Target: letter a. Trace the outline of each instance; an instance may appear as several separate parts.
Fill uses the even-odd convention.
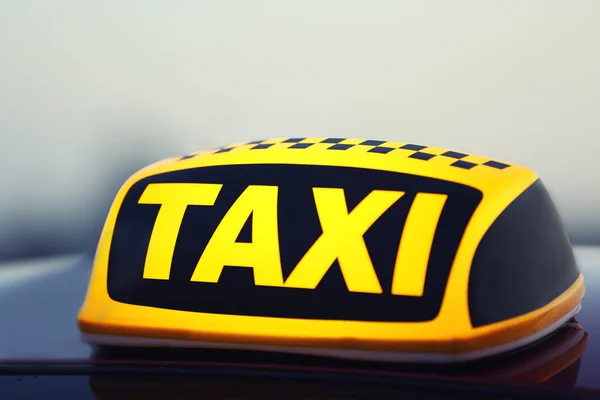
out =
[[[278,187],[274,186],[251,186],[243,192],[231,207],[218,226],[206,247],[200,259],[190,281],[217,283],[219,279],[224,266],[239,267],[249,267],[253,269],[255,284],[261,286],[283,286],[279,248],[277,211]],[[236,240],[246,221],[252,213],[252,243],[238,243]]]

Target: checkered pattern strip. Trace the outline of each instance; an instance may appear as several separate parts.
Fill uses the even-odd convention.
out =
[[[450,166],[467,170],[481,166],[501,170],[508,168],[509,164],[493,160],[481,161],[473,161],[471,155],[464,153],[448,150],[440,152],[439,150],[434,151],[432,147],[422,145],[406,143],[400,143],[378,140],[364,140],[340,138],[322,138],[318,139],[304,138],[288,138],[286,139],[269,139],[252,141],[230,146],[224,146],[213,150],[212,154],[224,153],[236,150],[262,150],[274,148],[286,148],[292,150],[304,150],[318,148],[336,151],[346,151],[358,148],[364,148],[369,153],[402,155],[416,160],[427,161],[438,158],[445,158],[450,162]],[[181,159],[192,158],[196,153],[181,157]]]

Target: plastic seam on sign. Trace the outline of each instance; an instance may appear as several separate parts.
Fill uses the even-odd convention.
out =
[[[252,344],[251,343],[217,342],[146,337],[124,336],[89,333],[82,332],[83,339],[89,343],[114,346],[195,348],[214,348],[221,349],[273,351],[283,353],[290,353],[351,359],[366,361],[389,362],[419,362],[437,364],[458,363],[483,359],[523,348],[544,338],[556,331],[567,323],[580,309],[582,303],[578,303],[573,309],[552,324],[524,338],[485,349],[468,352],[448,353],[407,353],[392,351],[352,349],[341,349],[335,348]]]

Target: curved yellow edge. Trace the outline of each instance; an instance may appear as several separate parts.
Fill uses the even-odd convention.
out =
[[[154,338],[278,345],[414,352],[465,353],[505,344],[533,334],[559,320],[580,302],[585,293],[582,276],[564,293],[548,305],[518,317],[474,329],[470,322],[468,300],[468,284],[471,262],[480,241],[493,222],[505,208],[537,179],[537,175],[529,169],[515,165],[501,170],[482,166],[467,170],[450,166],[446,157],[436,157],[426,162],[407,157],[403,150],[398,149],[384,155],[370,153],[363,147],[357,146],[345,151],[326,150],[328,145],[316,144],[308,151],[287,150],[292,143],[282,143],[282,139],[273,139],[274,146],[264,151],[248,151],[249,145],[243,145],[224,153],[206,152],[184,159],[169,159],[148,166],[128,179],[117,194],[103,228],[86,297],[78,318],[79,329],[85,333]],[[213,314],[161,309],[121,303],[111,300],[107,291],[108,256],[117,214],[124,197],[134,183],[148,176],[178,170],[211,166],[246,164],[297,164],[362,168],[418,175],[454,182],[476,188],[482,192],[483,197],[466,228],[453,264],[440,312],[434,320],[419,323],[316,320]],[[469,155],[464,160],[480,164],[488,159]],[[446,150],[428,146],[427,151],[441,154]]]

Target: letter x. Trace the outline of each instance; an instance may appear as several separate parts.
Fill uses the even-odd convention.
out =
[[[376,220],[398,200],[403,196],[405,192],[374,190],[368,195],[349,213],[347,207],[344,190],[339,188],[312,188],[318,215],[322,229],[322,233],[296,266],[285,283],[285,287],[315,289],[337,258],[343,276],[349,292],[381,293],[383,292],[368,252],[363,236]]]

